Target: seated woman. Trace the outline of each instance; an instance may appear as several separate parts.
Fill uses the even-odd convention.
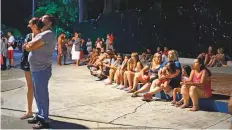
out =
[[[117,69],[115,74],[114,79],[115,80],[117,85],[118,85],[117,88],[119,89],[123,89],[123,84],[124,76],[123,78],[124,74],[124,73],[127,69],[127,63],[130,58],[130,56],[126,55],[125,54],[124,59],[121,66]]]
[[[136,73],[134,79],[132,91],[133,90],[135,91],[132,95],[132,97],[136,97],[137,95],[138,94],[144,91],[143,89],[139,89],[137,92],[136,89],[136,88],[139,82],[146,84],[150,84],[152,83],[148,81],[152,81],[155,78],[157,78],[158,72],[160,68],[161,64],[161,54],[159,53],[155,53],[153,58],[152,63],[149,64],[144,67],[140,72],[141,73]]]
[[[109,81],[109,82],[105,84],[107,85],[111,85],[115,74],[118,68],[120,68],[120,67],[122,63],[122,57],[119,53],[117,56],[117,60],[115,60],[113,64],[109,65],[110,70],[109,73],[109,79],[108,77]]]
[[[93,51],[90,55],[89,60],[87,67],[89,68],[90,65],[93,65],[98,58],[98,57],[100,54],[100,49],[93,49]]]
[[[150,86],[150,91],[144,95],[143,101],[148,101],[152,100],[152,96],[157,93],[162,91],[162,90],[171,97],[172,97],[172,93],[173,89],[179,86],[180,85],[181,77],[182,73],[181,75],[181,66],[179,61],[178,60],[178,55],[177,51],[173,50],[172,50],[168,52],[168,62],[166,63],[162,63],[164,64],[162,65],[161,66],[162,69],[166,64],[171,61],[175,63],[176,69],[175,73],[168,75],[164,76],[164,75],[158,79],[161,80],[170,79],[170,81],[168,85],[166,86],[156,86],[156,85],[158,81],[158,80],[155,80],[152,82],[151,88]]]
[[[135,75],[136,72],[140,72],[142,70],[143,66],[141,62],[140,63],[138,53],[132,53],[131,56],[132,57],[128,60],[127,71],[124,72],[124,88],[126,88],[127,84],[127,80],[129,83],[129,87],[126,89],[124,90],[129,92],[127,93],[131,93],[135,91],[131,90],[133,88],[132,84],[133,86],[133,79]]]
[[[216,67],[214,66],[219,67],[223,67],[221,66],[225,67],[227,65],[226,60],[225,54],[223,52],[223,48],[219,48],[218,50],[218,54],[216,56],[212,56],[212,57],[207,66],[208,67]]]
[[[191,107],[190,111],[197,111],[199,108],[198,104],[199,98],[208,98],[212,96],[211,81],[211,73],[204,64],[204,60],[200,58],[199,58],[195,60],[193,66],[193,70],[192,70],[188,81],[187,81],[182,84],[186,86],[183,89],[184,104],[180,107],[183,108],[184,108],[188,107],[189,103],[189,96],[191,97],[193,104],[192,109]]]

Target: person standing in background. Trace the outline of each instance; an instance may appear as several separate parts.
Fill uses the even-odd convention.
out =
[[[92,42],[90,38],[88,38],[88,40],[86,44],[88,54],[90,54],[90,53],[92,50]]]
[[[8,52],[7,47],[7,39],[2,32],[1,37],[1,70],[6,70],[7,68],[6,64],[7,52]]]
[[[14,66],[14,48],[13,47],[15,43],[15,39],[13,35],[12,36],[12,32],[9,31],[7,34],[8,36],[8,54],[9,64],[9,68],[15,67]]]
[[[57,61],[57,65],[62,65],[61,62],[63,54],[63,47],[62,49],[65,39],[65,33],[62,32],[58,38],[58,43],[57,47],[58,51]]]

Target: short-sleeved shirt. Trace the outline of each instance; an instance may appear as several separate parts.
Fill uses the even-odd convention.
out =
[[[120,67],[121,65],[120,61],[116,60],[115,60],[113,64],[115,67]]]
[[[29,53],[28,60],[30,64],[31,71],[38,71],[43,70],[52,65],[52,58],[55,47],[55,46],[57,42],[55,38],[55,34],[50,30],[46,30],[46,31],[40,33],[36,35],[36,36],[32,41],[42,40],[46,43],[40,48],[36,50],[33,50]]]
[[[75,51],[81,51],[81,42],[82,42],[81,38],[78,38],[78,39],[73,42],[73,43],[75,46]]]
[[[108,64],[113,65],[115,61],[116,60],[112,58],[112,59],[107,58],[107,59],[104,60],[104,62]]]
[[[15,41],[15,40],[14,36],[10,36],[8,39],[8,43],[14,43]],[[9,45],[8,50],[14,50],[12,46],[10,46]]]

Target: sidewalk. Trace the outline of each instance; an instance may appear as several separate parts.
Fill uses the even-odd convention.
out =
[[[170,102],[161,101],[145,102],[141,101],[141,97],[135,98],[131,98],[129,94],[115,88],[114,85],[109,86],[105,86],[103,82],[99,81],[95,81],[96,79],[90,75],[86,66],[75,67],[72,65],[57,67],[59,66],[53,66],[53,75],[50,81],[49,87],[50,97],[50,114],[52,119],[56,120],[58,119],[67,122],[77,124],[82,124],[87,127],[92,129],[97,128],[117,128],[126,129],[122,127],[136,128],[140,127],[141,128],[173,128],[177,129],[188,128],[196,128],[200,129],[209,128],[228,128],[230,123],[228,121],[231,117],[231,115],[222,113],[201,111],[195,112],[191,112],[186,109],[180,109],[170,105]],[[26,88],[23,87],[12,91],[2,92],[2,97],[3,101],[2,106],[2,115],[7,116],[12,116],[11,112],[10,112],[5,109],[10,109],[24,111],[26,108]],[[18,79],[25,82],[25,80],[21,78]],[[34,103],[34,111],[36,107]],[[21,113],[19,113],[18,118]]]

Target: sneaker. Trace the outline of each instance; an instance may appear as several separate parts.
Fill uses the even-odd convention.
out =
[[[31,124],[35,124],[42,120],[42,119],[37,116],[34,116],[32,119],[28,120],[28,123]]]
[[[49,123],[42,121],[40,121],[31,128],[36,129],[48,129],[49,127]]]
[[[115,88],[119,89],[123,86],[121,85],[119,85]]]

